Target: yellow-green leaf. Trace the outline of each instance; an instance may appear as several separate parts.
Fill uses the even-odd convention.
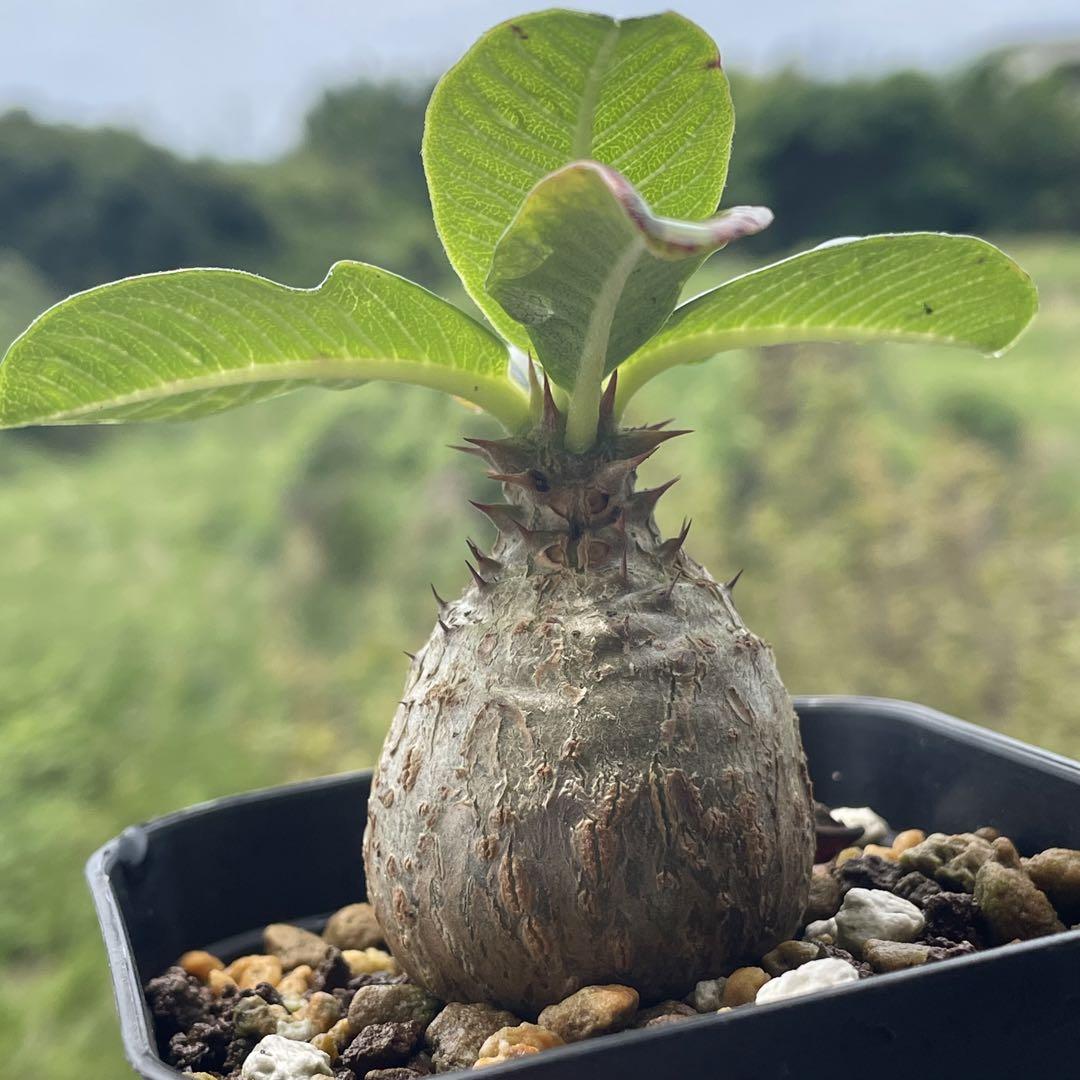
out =
[[[442,79],[433,94],[426,118],[423,154],[436,225],[453,266],[480,307],[508,339],[524,347],[528,338],[483,289],[496,244],[526,195],[542,177],[577,159],[592,158],[618,169],[636,186],[656,213],[686,219],[706,218],[717,207],[725,179],[734,121],[729,92],[714,43],[700,28],[673,13],[619,22],[605,16],[551,10],[505,22],[486,33]]]
[[[749,346],[808,341],[890,341],[967,346],[988,354],[1007,350],[1037,311],[1037,291],[1029,276],[1001,250],[978,238],[934,233],[909,233],[837,240],[729,281],[679,307],[661,331],[622,365],[618,390],[620,408],[647,380],[675,365],[703,360],[723,351]]]
[[[481,406],[515,430],[528,424],[527,396],[508,379],[506,347],[494,334],[441,298],[396,275],[362,263],[341,262],[313,290],[289,288],[245,272],[210,269],[175,271],[127,279],[77,294],[46,311],[10,348],[0,366],[0,427],[189,418],[213,413],[310,385],[340,386],[380,379],[417,384],[442,390]]]

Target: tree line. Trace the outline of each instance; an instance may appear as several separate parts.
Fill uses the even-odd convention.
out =
[[[433,285],[447,271],[429,219],[418,148],[429,87],[363,82],[326,93],[308,115],[299,146],[276,162],[243,165],[184,160],[129,133],[43,124],[21,111],[0,116],[0,250],[15,254],[63,293],[139,272],[202,264],[237,266],[311,285],[336,258],[353,257],[382,262]],[[825,82],[792,70],[765,76],[731,75],[738,121],[726,202],[766,203],[776,211],[776,224],[752,244],[762,253],[834,235],[925,229],[994,234],[1080,232],[1080,62],[1033,63],[1030,50],[997,53],[944,76],[907,71],[872,79]]]

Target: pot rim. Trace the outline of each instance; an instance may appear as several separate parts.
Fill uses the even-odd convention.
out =
[[[177,822],[210,815],[221,809],[293,796],[348,784],[372,770],[353,770],[207,800],[129,827],[97,849],[84,867],[106,947],[125,1056],[137,1073],[155,1080],[176,1080],[184,1075],[161,1060],[128,932],[110,879],[117,862],[139,862],[152,834]],[[485,1068],[485,1076],[526,1075],[530,1067],[575,1061],[585,1052],[602,1052],[603,1047],[678,1038],[685,1025],[726,1024],[801,1006],[810,1000],[827,1003],[853,993],[866,995],[888,993],[890,988],[913,980],[946,977],[960,966],[991,965],[1000,961],[1003,947],[1010,956],[1030,955],[1054,948],[1061,941],[1080,941],[1080,927],[1057,934],[954,958],[945,963],[905,969],[753,1008],[687,1018],[678,1024],[615,1033],[598,1042],[592,1040],[554,1048],[540,1055]],[[797,712],[818,710],[860,715],[866,722],[891,721],[947,735],[958,742],[1027,761],[1076,783],[1080,782],[1080,762],[911,701],[860,695],[801,695],[791,698]]]

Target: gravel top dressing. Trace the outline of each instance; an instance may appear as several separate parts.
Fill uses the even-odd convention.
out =
[[[263,930],[264,953],[225,960],[204,951],[190,951],[145,987],[164,1059],[200,1080],[302,1080],[323,1075],[345,1080],[404,1080],[441,1072],[482,1067],[622,1030],[676,1024],[694,1016],[783,1000],[871,977],[1060,932],[1080,918],[1080,851],[1055,847],[1023,859],[1011,841],[988,826],[952,836],[909,828],[897,833],[869,807],[840,807],[830,812],[818,806],[818,857],[800,933],[750,963],[689,986],[681,1000],[641,1001],[635,988],[622,985],[590,985],[528,1018],[483,1002],[440,1002],[399,970],[369,904],[354,903],[333,914],[320,935],[296,926],[274,923]]]

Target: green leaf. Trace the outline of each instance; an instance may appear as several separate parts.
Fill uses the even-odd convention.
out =
[[[675,308],[682,286],[707,255],[733,239],[765,228],[773,217],[765,208],[740,207],[705,222],[683,222],[654,216],[641,197],[620,174],[594,161],[571,164],[545,178],[531,191],[495,249],[486,288],[512,318],[525,326],[547,375],[571,394],[566,440],[571,449],[585,450],[594,438],[602,378],[657,331]]]
[[[340,386],[380,379],[418,384],[457,395],[489,411],[514,430],[528,425],[527,396],[507,378],[507,348],[492,333],[445,301],[401,277],[361,263],[340,262],[315,289],[292,289],[244,272],[210,269],[184,270],[130,278],[75,295],[45,312],[10,348],[0,367],[0,427],[200,417],[308,385]]]
[[[972,237],[930,233],[909,233],[837,240],[727,282],[680,307],[660,332],[619,368],[618,409],[648,380],[674,365],[704,360],[720,352],[750,346],[813,341],[889,341],[968,346],[995,355],[1010,347],[1037,311],[1037,291],[1029,276],[1011,259],[988,242]]]
[[[619,169],[659,214],[700,220],[715,210],[724,186],[734,121],[728,87],[714,42],[701,29],[674,13],[619,22],[604,16],[552,10],[506,22],[489,31],[440,82],[431,99],[426,118],[423,154],[436,225],[449,257],[470,294],[507,339],[524,347],[526,335],[483,290],[495,246],[527,193],[544,176],[573,161],[590,157]]]

